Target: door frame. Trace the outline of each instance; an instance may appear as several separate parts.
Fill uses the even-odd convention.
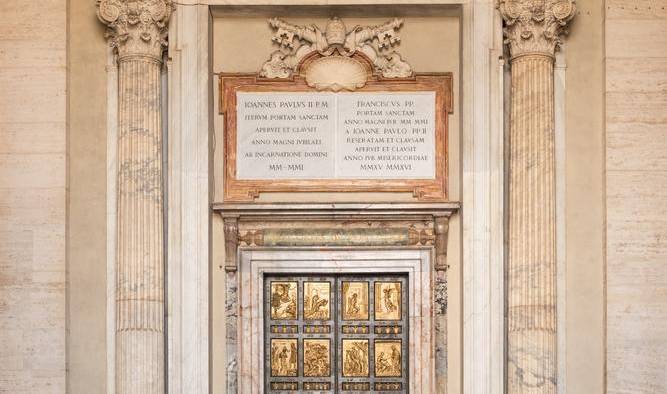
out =
[[[264,274],[294,274],[305,273],[319,275],[344,274],[407,274],[408,288],[408,311],[409,343],[408,358],[410,362],[409,392],[428,394],[434,392],[435,373],[434,362],[435,343],[434,339],[433,292],[434,272],[432,267],[433,247],[399,248],[239,248],[239,285],[236,296],[237,305],[227,305],[227,311],[238,310],[237,327],[226,327],[237,331],[238,393],[264,393],[264,335],[263,331],[264,321]]]

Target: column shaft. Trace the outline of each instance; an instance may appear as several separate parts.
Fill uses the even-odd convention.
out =
[[[164,393],[164,256],[163,231],[162,137],[160,87],[160,62],[153,58],[141,56],[130,56],[119,59],[118,168],[118,242],[116,298],[116,392],[120,394]]]
[[[527,54],[512,59],[509,176],[509,251],[507,264],[508,296],[508,393],[528,393],[555,394],[557,385],[556,372],[556,312],[555,197],[553,57],[539,54]]]

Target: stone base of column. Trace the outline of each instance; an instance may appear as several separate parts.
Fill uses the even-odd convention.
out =
[[[165,392],[164,371],[164,339],[163,332],[142,330],[116,332],[116,394],[161,394]]]
[[[537,330],[511,330],[508,334],[508,342],[513,345],[508,346],[507,365],[508,393],[535,394],[557,394],[556,359],[556,335],[555,331]]]

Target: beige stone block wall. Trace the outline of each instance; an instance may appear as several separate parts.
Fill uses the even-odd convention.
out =
[[[25,0],[0,1],[0,160],[0,392],[20,394],[61,393],[65,391],[66,359],[66,121],[66,0],[31,1]]]
[[[667,0],[607,0],[606,5],[606,133],[607,289],[607,392],[611,394],[622,393],[647,394],[667,392],[667,209],[665,204],[667,194]]]

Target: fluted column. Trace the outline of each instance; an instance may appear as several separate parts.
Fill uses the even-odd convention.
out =
[[[162,140],[160,75],[166,34],[166,25],[172,10],[171,0],[98,0],[98,18],[108,26],[107,36],[118,54],[118,132],[117,149],[118,175],[117,202],[116,322],[115,387],[118,394],[160,394],[165,392],[164,332],[164,278]]]
[[[574,15],[574,0],[500,0],[499,8],[505,21],[505,36],[511,55],[511,83],[509,157],[509,229],[507,271],[507,333],[508,337],[507,364],[508,394],[557,394],[556,271],[554,121],[554,103],[553,74],[554,53],[558,49],[564,28]]]

